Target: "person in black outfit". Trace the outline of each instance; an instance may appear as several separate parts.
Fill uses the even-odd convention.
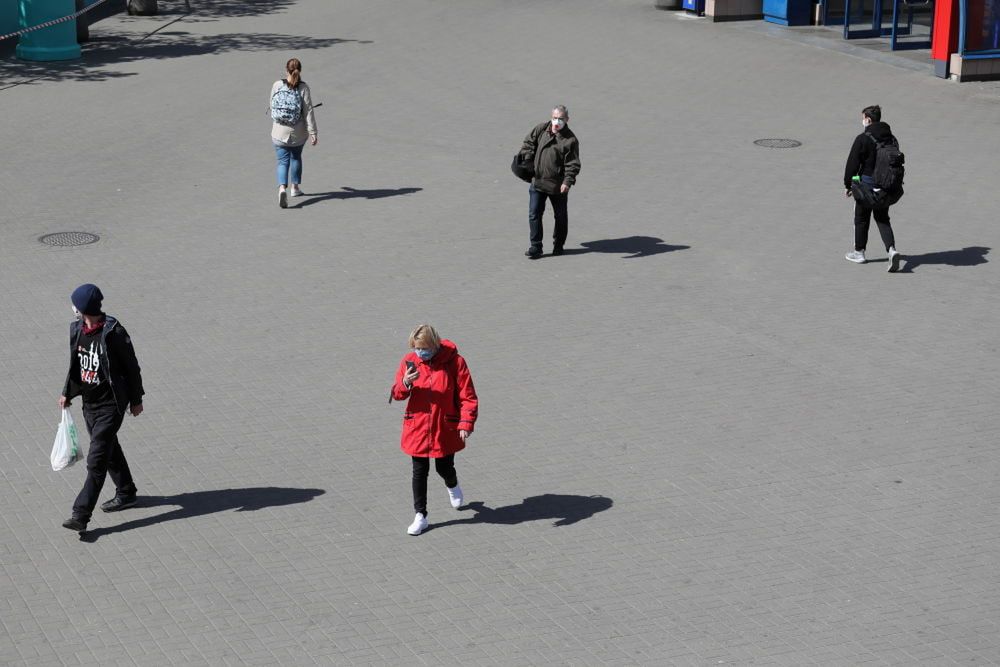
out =
[[[847,197],[853,197],[852,184],[857,181],[860,187],[874,188],[874,175],[877,143],[894,141],[890,126],[881,121],[881,108],[877,105],[865,107],[862,112],[862,124],[864,131],[855,138],[845,167],[844,182]],[[871,208],[856,200],[854,217],[855,235],[854,250],[846,254],[845,259],[860,264],[867,262],[865,254],[871,218],[873,214],[880,234],[889,256],[888,272],[897,272],[902,255],[895,248],[894,234],[890,222],[889,207]]]
[[[542,256],[543,220],[546,199],[551,200],[554,216],[553,255],[561,255],[568,232],[568,194],[580,170],[579,144],[575,135],[568,127],[569,115],[565,106],[559,105],[552,110],[551,119],[534,127],[524,140],[520,152],[525,158],[533,160],[535,175],[529,187],[529,223],[530,247],[524,254],[533,260]]]
[[[78,319],[70,325],[70,367],[59,403],[65,409],[76,396],[82,396],[83,413],[91,440],[87,461],[87,478],[73,506],[71,518],[63,522],[63,527],[80,532],[85,531],[95,507],[106,477],[110,475],[116,487],[114,498],[102,504],[101,509],[107,513],[122,510],[136,505],[137,490],[117,436],[127,408],[134,417],[142,413],[144,393],[139,365],[129,335],[119,321],[101,311],[103,295],[95,284],[83,284],[72,293],[71,300]]]

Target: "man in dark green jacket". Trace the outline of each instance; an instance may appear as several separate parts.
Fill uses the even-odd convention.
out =
[[[554,216],[553,255],[561,255],[568,231],[568,192],[574,184],[581,167],[578,141],[575,135],[568,127],[569,115],[565,106],[559,105],[552,110],[551,119],[538,125],[525,137],[520,153],[528,158],[533,158],[534,178],[529,187],[529,221],[530,247],[524,254],[533,260],[541,257],[543,232],[542,222],[546,199],[551,200]]]

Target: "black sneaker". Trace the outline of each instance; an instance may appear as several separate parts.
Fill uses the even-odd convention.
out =
[[[551,254],[554,256],[558,256],[563,254],[563,247],[561,246],[554,246]]]
[[[542,256],[542,248],[533,246],[526,250],[524,254],[531,259],[536,259]]]
[[[62,526],[67,529],[82,533],[86,530],[87,522],[75,517],[71,517],[63,522]]]
[[[105,512],[114,512],[126,509],[135,506],[137,503],[137,495],[125,496],[116,496],[114,498],[100,505],[101,510]]]

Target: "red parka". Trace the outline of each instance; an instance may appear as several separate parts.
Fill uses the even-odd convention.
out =
[[[471,376],[464,358],[458,354],[456,344],[443,339],[437,353],[427,362],[422,361],[413,351],[405,355],[399,365],[391,392],[392,400],[409,399],[404,413],[401,440],[401,450],[410,456],[439,458],[461,451],[466,446],[459,436],[459,429],[472,433],[478,414],[478,400]],[[407,361],[414,362],[420,374],[411,389],[407,389],[402,383]]]

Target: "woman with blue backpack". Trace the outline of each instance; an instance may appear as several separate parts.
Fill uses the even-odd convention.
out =
[[[279,188],[279,206],[286,209],[288,196],[296,197],[303,194],[300,188],[302,173],[302,151],[307,139],[313,146],[318,142],[318,136],[310,89],[301,78],[301,63],[297,58],[290,58],[286,64],[286,77],[274,83],[271,90],[270,113],[273,121],[271,136],[277,159],[277,180]]]

